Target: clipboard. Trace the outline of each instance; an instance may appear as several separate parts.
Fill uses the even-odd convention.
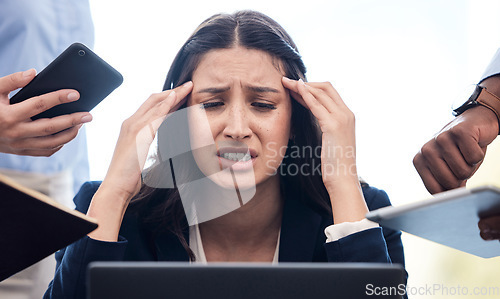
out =
[[[0,175],[0,281],[5,279],[39,261],[60,249],[83,237],[98,226],[96,220],[81,213],[65,206],[36,191],[21,185],[6,176]]]

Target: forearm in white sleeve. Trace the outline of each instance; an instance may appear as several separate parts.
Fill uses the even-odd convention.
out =
[[[336,241],[342,238],[355,233],[365,230],[377,227],[380,225],[367,219],[364,219],[359,221],[353,222],[345,222],[337,224],[331,225],[325,228],[324,232],[326,236],[326,243]]]

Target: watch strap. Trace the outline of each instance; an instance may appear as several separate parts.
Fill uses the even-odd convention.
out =
[[[499,122],[500,124],[500,98],[495,95],[491,93],[485,88],[483,87],[481,91],[476,100],[477,103],[492,110],[496,115]]]

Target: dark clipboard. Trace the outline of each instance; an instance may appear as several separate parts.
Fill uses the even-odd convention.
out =
[[[51,199],[43,194],[19,184],[6,176],[0,175],[0,223],[0,281],[1,281],[39,261],[60,249],[83,237],[90,232],[97,228],[97,220],[69,208]]]

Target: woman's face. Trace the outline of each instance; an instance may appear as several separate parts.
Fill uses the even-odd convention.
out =
[[[188,101],[189,111],[188,115],[191,143],[194,157],[201,171],[214,182],[226,188],[237,187],[241,189],[254,188],[274,177],[285,153],[290,133],[292,108],[289,94],[281,82],[283,74],[278,69],[271,55],[261,50],[236,47],[234,48],[213,50],[205,54],[193,74],[192,79],[194,86]],[[202,146],[210,143],[214,146]]]

